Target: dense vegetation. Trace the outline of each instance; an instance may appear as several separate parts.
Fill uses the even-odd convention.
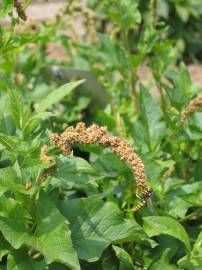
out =
[[[156,270],[191,269],[198,270],[202,269],[202,207],[202,113],[200,109],[202,99],[200,87],[192,83],[184,62],[201,59],[201,47],[200,43],[201,33],[200,21],[202,12],[201,0],[179,1],[89,0],[87,7],[76,1],[69,1],[61,12],[53,20],[46,22],[30,22],[26,15],[26,9],[31,1],[1,0],[0,6],[0,118],[0,269],[15,270],[63,270],[67,269],[78,270],[134,270],[147,269]],[[89,71],[91,79],[80,76],[71,82],[59,85],[63,78],[51,81],[47,68],[55,64]],[[59,44],[67,54],[67,59],[59,60],[50,57],[49,47],[51,43]],[[73,23],[80,18],[85,29],[80,36],[77,32]],[[146,79],[139,76],[139,69],[143,66],[148,68],[149,72]],[[99,84],[93,81],[93,73],[97,77]]]

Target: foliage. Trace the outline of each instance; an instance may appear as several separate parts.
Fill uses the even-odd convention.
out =
[[[154,12],[156,12],[156,17],[158,17],[158,24],[166,24],[168,27],[167,37],[172,39],[175,41],[175,45],[179,54],[181,60],[181,55],[188,62],[195,60],[196,61],[200,59],[201,61],[201,38],[202,34],[201,30],[202,8],[202,4],[200,0],[169,0],[171,1],[163,0],[160,1],[156,0],[138,0],[136,1],[123,1],[130,6],[130,12],[132,12],[132,6],[130,2],[133,2],[133,5],[139,5],[139,9],[142,15],[142,19],[137,33],[140,34],[147,24],[151,19],[151,5],[153,5]],[[89,0],[89,4],[92,8],[97,10],[102,16],[103,21],[107,22],[106,14],[103,9],[105,1]]]
[[[27,28],[21,17],[13,12],[15,1],[2,1],[0,15],[1,19],[8,13],[9,24],[0,26],[0,239],[0,269],[16,270],[31,269],[66,270],[93,269],[104,270],[149,269],[153,270],[164,269],[193,269],[198,270],[202,268],[202,236],[201,232],[202,180],[201,158],[202,134],[202,114],[200,110],[201,100],[200,95],[201,89],[192,83],[185,65],[181,62],[175,69],[176,51],[171,40],[166,38],[170,30],[165,26],[159,24],[154,9],[149,20],[145,21],[144,7],[138,1],[124,0],[104,0],[95,14],[91,9],[70,1],[64,10],[50,23],[43,23]],[[89,124],[94,123],[108,126],[109,133],[128,141],[144,162],[148,181],[153,190],[153,196],[145,208],[134,212],[137,206],[136,187],[130,168],[109,149],[103,149],[97,145],[78,145],[72,144],[73,152],[66,156],[50,144],[50,139],[56,132],[60,133],[67,125],[74,124],[81,119]],[[50,58],[47,48],[52,41],[60,43],[68,53],[69,58],[61,64],[79,68],[85,68],[94,72],[107,94],[108,100],[105,108],[93,107],[90,96],[78,96],[76,89],[85,83],[83,79],[59,86],[55,83],[47,84],[43,76],[43,67],[60,62]],[[186,8],[178,1],[169,1],[169,6],[174,6],[183,22],[196,15],[193,9],[194,2],[186,1]],[[75,16],[83,16],[87,18],[85,25],[88,35],[78,40],[69,20]],[[150,71],[151,80],[146,82],[139,77],[138,69],[145,64]],[[49,149],[46,153],[47,162],[40,154],[43,149]],[[72,35],[61,34],[66,26]],[[25,1],[21,7],[25,12],[29,1]],[[161,2],[168,5],[166,1]]]

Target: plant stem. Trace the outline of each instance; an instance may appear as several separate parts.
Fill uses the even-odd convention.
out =
[[[186,216],[180,220],[182,222],[193,219],[194,218],[200,218],[202,215],[202,209],[201,208],[196,211]]]
[[[125,51],[126,49],[128,59],[129,67],[129,74],[128,79],[130,94],[133,102],[135,106],[137,112],[139,112],[139,106],[137,98],[137,92],[135,90],[135,77],[136,75],[130,60],[131,60],[131,51],[129,41],[129,35],[128,37],[129,32],[127,32],[123,31],[123,36]]]
[[[162,87],[161,82],[160,80],[156,79],[156,84],[159,91],[161,101],[161,105],[164,117],[165,122],[167,125],[168,127],[169,125],[169,120],[167,114],[167,106],[163,91]]]
[[[31,212],[33,211],[34,207],[37,194],[38,194],[39,188],[43,180],[43,176],[44,170],[42,170],[38,175],[37,180],[36,178],[35,189],[36,189],[32,195],[31,198],[30,208]]]
[[[157,0],[151,0],[151,9],[152,21],[152,25],[154,29],[156,28],[157,20]]]

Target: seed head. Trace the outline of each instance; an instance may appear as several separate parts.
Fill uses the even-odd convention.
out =
[[[187,107],[182,111],[181,116],[180,122],[181,124],[185,124],[189,115],[197,111],[199,106],[201,106],[202,104],[202,96],[199,96],[191,100]]]
[[[54,146],[59,147],[61,151],[65,154],[70,154],[71,150],[71,145],[75,143],[78,144],[93,144],[97,143],[104,148],[111,148],[113,152],[131,168],[134,176],[136,180],[137,187],[140,191],[140,192],[144,194],[144,198],[151,195],[151,190],[146,181],[145,170],[143,162],[130,146],[127,141],[122,141],[119,137],[107,135],[107,127],[101,127],[95,124],[88,127],[86,127],[84,123],[80,122],[76,126],[75,128],[71,126],[66,129],[61,135],[55,134],[51,137],[51,142]]]

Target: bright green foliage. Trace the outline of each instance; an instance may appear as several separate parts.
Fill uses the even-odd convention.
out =
[[[73,1],[68,1],[66,11],[49,23],[37,23],[33,26],[25,25],[15,12],[14,1],[2,1],[0,3],[0,18],[7,16],[8,23],[0,25],[0,270],[138,270],[142,269],[161,270],[202,270],[202,209],[202,150],[202,114],[200,106],[187,116],[185,123],[181,121],[182,112],[193,98],[201,95],[201,88],[192,83],[189,73],[184,63],[179,63],[182,59],[183,43],[188,45],[184,55],[186,61],[196,57],[200,50],[198,45],[188,51],[201,35],[201,27],[197,30],[201,14],[201,1],[157,1],[157,11],[154,6],[156,1],[116,0],[87,0],[88,7],[93,7],[93,12],[82,7],[85,35],[78,38],[70,23],[71,17],[78,16],[79,5],[75,10],[68,7]],[[129,142],[144,163],[148,184],[153,188],[153,195],[144,208],[136,212],[131,211],[137,206],[136,183],[130,168],[109,149],[103,149],[97,145],[76,145],[70,142],[73,151],[67,156],[49,142],[51,137],[55,132],[61,134],[67,126],[74,125],[81,120],[90,125],[95,123],[108,126],[108,133]],[[60,64],[80,71],[84,69],[87,76],[73,76],[71,83],[63,80],[63,76],[54,77],[53,81],[43,74],[46,67]],[[58,44],[68,55],[64,62],[50,56],[49,47],[52,42]],[[93,87],[94,95],[88,92],[90,86],[89,82],[95,75],[100,85],[94,82]],[[48,148],[47,156],[40,158],[41,147],[46,144]],[[147,68],[149,73],[141,77],[138,70]],[[25,10],[30,1],[21,1]],[[102,96],[108,98],[104,101],[98,99]],[[67,28],[72,34],[65,35]],[[191,34],[197,32],[196,40]],[[172,34],[175,40],[167,38]],[[99,105],[106,102],[105,108]]]

